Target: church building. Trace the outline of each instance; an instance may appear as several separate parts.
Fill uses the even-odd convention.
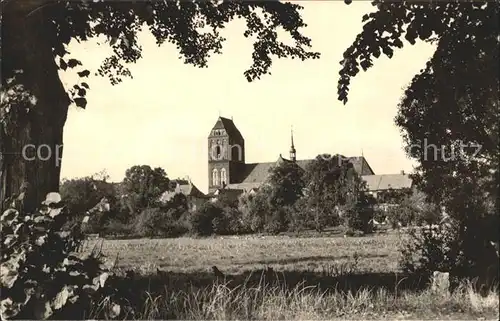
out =
[[[291,145],[289,159],[283,158],[281,153],[276,161],[260,163],[246,163],[245,156],[245,142],[243,136],[234,123],[232,119],[219,117],[209,134],[208,139],[208,162],[209,194],[216,195],[224,191],[239,192],[241,193],[255,191],[259,186],[265,182],[269,174],[271,168],[283,162],[291,161],[296,163],[303,169],[314,159],[308,159],[298,160],[296,157],[296,151],[293,140],[293,132],[291,138]],[[404,174],[376,175],[366,160],[362,155],[355,157],[348,157],[347,161],[351,163],[356,171],[368,183],[368,189],[374,192],[380,191],[380,182],[385,181],[381,189],[393,189],[410,188],[412,184],[408,176]]]

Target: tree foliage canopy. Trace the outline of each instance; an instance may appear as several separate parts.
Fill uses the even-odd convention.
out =
[[[122,196],[131,202],[133,212],[136,212],[151,206],[157,202],[162,193],[169,189],[169,180],[165,171],[161,168],[152,168],[148,165],[137,165],[127,169],[123,183],[123,189],[124,195]]]
[[[348,195],[352,186],[350,183],[355,173],[352,165],[345,161],[345,156],[324,154],[316,157],[307,167],[305,177],[308,199],[313,203],[326,208],[332,209],[337,205],[342,205],[346,203]]]
[[[498,4],[494,2],[478,1],[462,1],[427,3],[404,1],[400,2],[374,1],[373,5],[377,6],[378,11],[363,16],[364,28],[352,45],[345,51],[339,84],[339,99],[346,103],[350,79],[358,74],[360,65],[364,71],[372,66],[373,58],[378,58],[382,52],[391,58],[395,48],[402,48],[404,39],[413,44],[418,40],[436,43],[437,47],[435,53],[407,88],[400,104],[396,123],[401,128],[409,156],[419,161],[418,173],[415,177],[417,184],[429,194],[437,204],[450,199],[450,195],[464,194],[470,183],[485,191],[483,196],[491,201],[490,212],[495,205],[495,195],[499,187],[499,151],[498,120],[500,116],[500,108],[498,102],[499,33],[498,20]]]
[[[378,0],[372,2],[379,10],[363,16],[363,30],[344,54],[338,87],[339,100],[346,103],[350,80],[358,74],[361,68],[365,71],[373,65],[373,58],[377,58],[383,53],[391,58],[395,48],[402,48],[404,38],[413,45],[418,39],[436,44],[436,51],[420,72],[415,76],[406,90],[400,103],[396,123],[402,131],[409,156],[419,161],[419,165],[416,169],[415,182],[429,197],[433,203],[445,205],[451,216],[458,221],[455,242],[458,250],[454,254],[452,267],[468,273],[481,264],[481,257],[495,257],[492,250],[488,254],[488,241],[498,240],[498,229],[491,230],[492,221],[498,221],[499,205],[497,194],[500,186],[499,163],[500,152],[498,120],[500,116],[498,97],[499,42],[498,3],[490,1],[415,2],[411,1],[393,2]]]
[[[286,161],[273,168],[270,171],[270,175],[268,179],[271,187],[270,204],[277,207],[284,206],[291,206],[302,196],[305,185],[303,178],[304,172],[296,163]]]
[[[14,1],[10,0],[3,3],[5,36],[2,40],[6,43],[20,42],[24,39],[16,39],[15,27],[19,20],[38,19],[39,27],[43,29],[41,35],[51,48],[60,69],[79,68],[78,75],[83,78],[90,76],[90,71],[84,69],[81,62],[66,49],[71,40],[84,41],[94,37],[105,36],[114,53],[104,60],[97,73],[110,79],[112,84],[118,84],[124,76],[131,76],[130,71],[122,64],[135,62],[142,57],[142,49],[138,37],[139,32],[147,28],[155,38],[158,45],[168,42],[175,44],[185,62],[200,67],[205,67],[211,54],[221,52],[224,39],[219,33],[229,21],[238,18],[246,19],[247,29],[243,36],[255,38],[252,57],[253,63],[244,73],[246,78],[251,81],[269,72],[272,64],[272,56],[304,59],[320,57],[318,53],[307,50],[311,40],[301,34],[300,29],[305,26],[299,14],[301,7],[295,4],[272,1],[226,1],[219,3],[215,1],[91,1],[66,1],[36,0]],[[14,55],[3,55],[5,79],[13,77],[16,70],[22,63],[22,57]],[[90,88],[86,82],[82,82],[70,90],[74,102],[81,107],[86,107],[85,93]],[[278,28],[282,28],[292,37],[294,44],[288,45],[278,40]]]
[[[363,15],[364,29],[344,52],[338,85],[339,100],[346,103],[351,79],[360,72],[360,68],[365,71],[373,66],[373,58],[379,58],[382,53],[391,59],[396,48],[403,48],[404,39],[413,45],[419,40],[436,43],[437,49],[433,57],[428,63],[434,67],[439,67],[441,59],[445,57],[457,67],[466,69],[466,63],[474,60],[479,51],[494,55],[489,49],[498,50],[498,6],[495,2],[485,1],[464,1],[428,2],[375,0],[371,3],[377,7],[378,11]],[[452,76],[455,82],[459,77],[454,76],[448,70],[441,70],[440,76]]]

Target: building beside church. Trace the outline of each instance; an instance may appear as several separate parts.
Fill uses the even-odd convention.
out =
[[[176,179],[170,181],[170,188],[166,191],[160,196],[159,201],[165,204],[172,200],[176,194],[182,194],[186,197],[188,204],[189,210],[195,210],[210,198],[202,192],[193,184],[189,178],[186,179]]]
[[[246,163],[245,154],[245,140],[231,118],[219,117],[208,136],[208,162],[209,194],[215,196],[231,189],[231,194],[256,191],[266,180],[272,167],[288,161],[294,162],[304,169],[313,159],[297,160],[296,151],[293,140],[293,132],[291,136],[291,145],[289,159],[285,158],[280,154],[276,161],[260,163]],[[376,175],[363,155],[356,157],[346,157],[347,161],[351,163],[356,171],[367,184],[368,190],[376,195],[379,192],[390,189],[412,188],[412,182],[408,175],[403,174]]]

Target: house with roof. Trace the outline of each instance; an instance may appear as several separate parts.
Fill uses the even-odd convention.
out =
[[[209,193],[213,198],[223,190],[233,190],[232,194],[253,193],[266,181],[270,173],[270,169],[278,165],[282,162],[294,162],[304,170],[313,159],[297,159],[292,132],[289,159],[285,158],[280,154],[277,160],[271,162],[251,163],[246,163],[245,142],[243,136],[231,119],[219,117],[208,136],[208,163]],[[405,188],[412,185],[410,177],[404,174],[376,175],[363,155],[353,157],[343,157],[352,164],[357,173],[367,182],[368,189],[376,196],[379,191],[390,188],[395,189]]]
[[[186,196],[188,206],[190,210],[195,210],[208,200],[209,200],[209,197],[199,190],[192,182],[189,178],[185,179],[178,179],[170,181],[170,188],[161,195],[159,200],[163,203],[167,203],[175,197],[175,195],[180,194]]]
[[[411,190],[413,187],[413,182],[409,175],[404,173],[402,170],[401,173],[397,174],[368,175],[363,175],[362,178],[366,183],[368,189],[371,194],[375,197],[379,196],[380,194],[394,190]]]

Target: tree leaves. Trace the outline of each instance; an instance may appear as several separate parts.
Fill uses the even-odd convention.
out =
[[[122,200],[127,203],[132,215],[139,212],[157,202],[162,193],[168,190],[170,181],[164,169],[159,167],[155,168],[152,168],[148,165],[135,165],[128,169],[127,169],[123,183],[123,194],[127,196]]]
[[[35,318],[41,320],[45,320],[49,318],[49,317],[53,315],[53,311],[51,307],[51,305],[49,301],[38,300],[35,305],[34,314]]]
[[[82,97],[78,97],[73,99],[74,103],[79,107],[85,109],[87,104],[87,99]]]
[[[470,3],[439,5],[415,11],[406,35],[408,41],[413,42],[418,39],[437,39],[437,50],[425,67],[413,78],[400,103],[396,123],[402,132],[408,155],[420,163],[413,178],[417,187],[426,193],[431,202],[446,206],[446,210],[463,228],[462,232],[456,229],[457,235],[453,235],[453,240],[464,261],[452,261],[450,265],[458,275],[466,275],[481,265],[482,258],[490,255],[477,250],[485,247],[487,240],[498,239],[498,229],[488,229],[488,220],[498,218],[500,178],[498,169],[500,165],[500,148],[497,134],[499,129],[500,108],[498,102],[499,82],[497,72],[499,68],[498,29],[498,8],[496,4],[483,2],[482,6]],[[449,264],[429,253],[425,259],[437,264]],[[470,148],[470,144],[478,146],[479,150]],[[432,10],[442,15],[433,14]],[[429,250],[422,245],[422,250]]]
[[[381,50],[387,57],[392,58],[394,47],[399,48],[403,47],[402,37],[411,44],[415,44],[417,39],[424,41],[438,41],[438,47],[445,48],[446,44],[440,40],[447,37],[468,37],[474,34],[482,23],[489,19],[490,12],[494,12],[496,3],[483,1],[479,7],[476,3],[464,2],[455,2],[451,3],[443,2],[396,2],[384,0],[372,2],[378,8],[376,12],[364,15],[362,19],[364,23],[363,30],[345,51],[344,58],[341,62],[342,66],[338,83],[338,99],[346,104],[351,78],[356,76],[359,71],[359,65],[365,72],[371,65],[369,57],[378,57]],[[379,36],[387,33],[392,42]]]
[[[79,77],[88,77],[90,75],[90,71],[88,70],[84,70],[82,71],[77,73]]]
[[[0,270],[1,282],[1,311],[2,319],[7,319],[19,317],[30,319],[46,319],[52,317],[56,319],[66,319],[70,315],[75,316],[92,299],[103,300],[108,293],[111,274],[102,269],[101,262],[93,253],[85,258],[73,255],[82,240],[82,236],[78,231],[79,226],[67,226],[68,218],[74,217],[62,208],[59,216],[49,217],[44,209],[25,216],[17,215],[12,222],[12,214],[3,215],[1,220],[2,234],[8,236],[9,242],[0,242],[0,248],[2,255]],[[49,193],[42,207],[50,207],[63,203],[58,193]],[[86,286],[91,285],[95,279],[98,287],[92,293],[86,292]],[[82,304],[72,305],[80,300]]]
[[[116,318],[120,315],[121,311],[121,308],[119,304],[113,303],[111,307],[110,314],[109,312],[109,317],[112,319]]]
[[[220,36],[218,32],[227,23],[235,18],[244,18],[247,22],[248,33],[257,36],[253,56],[253,64],[244,74],[249,81],[259,78],[261,75],[269,73],[272,62],[271,56],[305,59],[314,59],[319,57],[319,53],[306,50],[310,45],[310,40],[298,31],[305,25],[299,14],[301,7],[295,4],[271,1],[265,2],[227,2],[216,4],[211,1],[195,2],[174,2],[168,1],[149,2],[145,1],[129,2],[113,2],[83,3],[76,1],[63,6],[46,7],[46,14],[52,17],[58,33],[54,42],[67,44],[71,38],[83,39],[103,35],[110,39],[109,44],[113,49],[113,54],[105,60],[99,69],[99,75],[108,77],[113,85],[119,83],[122,76],[130,77],[123,64],[137,61],[141,56],[142,48],[138,45],[137,34],[145,22],[149,25],[149,29],[159,45],[167,41],[175,44],[186,63],[201,67],[205,67],[211,54],[220,53],[225,39]],[[288,45],[279,40],[274,30],[280,26],[293,38],[293,45]],[[70,59],[67,63],[69,69],[81,64],[77,59]],[[255,14],[259,8],[264,12],[263,16]]]
[[[65,305],[68,300],[68,299],[73,292],[73,289],[67,286],[64,286],[62,290],[57,294],[54,300],[54,309],[58,310],[59,309],[60,309]]]
[[[62,199],[59,193],[55,192],[51,192],[53,193],[48,193],[44,202],[42,203],[46,205],[56,204],[60,203]]]
[[[83,65],[82,64],[79,60],[75,59],[69,59],[67,63],[67,64],[69,68],[73,68],[79,65]]]
[[[65,63],[64,59],[60,58],[59,60],[60,68],[61,69],[65,71],[66,70],[68,66],[66,62]]]

